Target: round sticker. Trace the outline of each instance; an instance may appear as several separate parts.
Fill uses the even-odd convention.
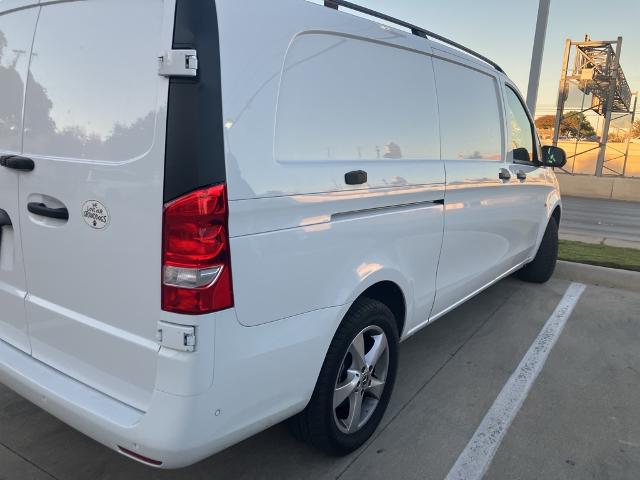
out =
[[[82,211],[82,215],[86,223],[91,227],[98,230],[102,230],[108,226],[110,221],[110,216],[106,207],[101,203],[95,200],[89,200],[83,204]]]

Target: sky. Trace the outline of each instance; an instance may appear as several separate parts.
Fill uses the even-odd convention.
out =
[[[538,4],[538,0],[394,0],[354,0],[355,2],[436,32],[465,45],[497,62],[518,86],[522,93],[526,95]],[[554,114],[558,90],[565,39],[583,40],[585,34],[591,35],[592,40],[614,40],[619,36],[623,37],[621,63],[632,91],[640,90],[640,0],[551,0],[551,9],[549,18],[536,115]]]

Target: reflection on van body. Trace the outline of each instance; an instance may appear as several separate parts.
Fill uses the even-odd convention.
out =
[[[22,111],[29,58],[30,44],[32,37],[32,29],[37,17],[36,9],[15,12],[9,17],[0,15],[0,149],[5,152],[20,152],[22,145]]]
[[[125,161],[142,155],[149,149],[153,141],[156,113],[157,91],[149,86],[156,80],[157,72],[149,68],[104,69],[104,64],[134,65],[144,59],[155,63],[158,53],[153,42],[133,42],[122,36],[113,34],[113,25],[98,20],[109,16],[117,6],[106,0],[88,2],[59,4],[43,10],[38,21],[38,30],[34,40],[25,109],[25,130],[24,151],[29,154],[78,159],[106,161]],[[159,38],[159,22],[149,16],[149,9],[144,2],[131,2],[119,21],[118,30],[123,31],[138,30],[140,38]],[[68,62],[79,67],[68,71],[55,61],[63,54]],[[64,25],[60,22],[71,12],[84,20]]]
[[[430,63],[425,55],[400,48],[386,48],[354,37],[313,33],[296,37],[288,52],[281,83],[276,126],[275,155],[278,161],[289,162],[404,159],[409,160],[439,159],[436,119],[428,114],[433,108],[425,78],[429,79]],[[327,76],[335,75],[335,82],[327,84]],[[368,83],[361,82],[367,77]]]

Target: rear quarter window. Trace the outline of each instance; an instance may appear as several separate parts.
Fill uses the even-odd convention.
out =
[[[29,154],[108,161],[125,161],[143,154],[152,146],[156,113],[157,62],[162,18],[162,2],[158,0],[90,0],[47,5],[42,8],[34,41],[25,111],[24,151]]]
[[[276,161],[285,162],[342,161],[386,161],[439,159],[439,145],[436,101],[432,97],[434,79],[430,57],[416,52],[346,36],[313,33],[298,36],[290,46],[284,65],[278,101],[274,153]]]

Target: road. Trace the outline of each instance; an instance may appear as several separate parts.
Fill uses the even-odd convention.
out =
[[[640,203],[598,199],[591,199],[563,196],[563,213],[561,223],[560,234],[562,238],[588,241],[592,243],[603,243],[615,246],[627,246],[634,247],[633,243],[637,243],[636,247],[640,249]]]
[[[175,471],[156,471],[127,459],[80,434],[6,388],[0,385],[0,479],[23,480],[113,480],[306,479],[311,480],[402,479],[441,480],[450,471],[514,372],[567,292],[569,281],[557,277],[543,285],[528,284],[512,278],[505,279],[407,340],[400,348],[400,368],[391,404],[374,438],[354,454],[341,458],[329,457],[293,440],[282,423],[185,470]],[[589,285],[575,307],[541,371],[488,467],[485,479],[566,479],[603,478],[637,480],[640,476],[640,419],[637,401],[640,396],[640,332],[637,321],[640,310],[640,292]]]

